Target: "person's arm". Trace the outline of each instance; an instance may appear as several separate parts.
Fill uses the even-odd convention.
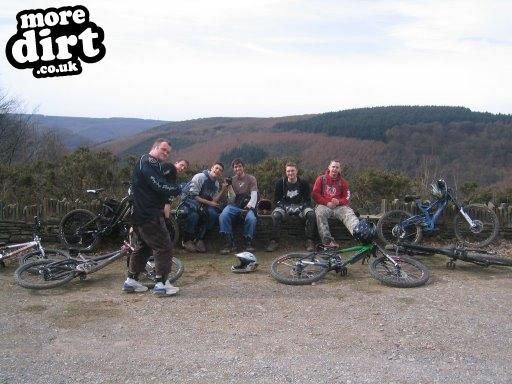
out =
[[[311,205],[311,199],[310,184],[305,181],[301,180],[302,185],[301,189],[301,193],[304,205],[310,207]]]
[[[248,204],[247,205],[247,209],[251,209],[256,207],[258,198],[258,190],[256,178],[253,176],[251,177],[250,196],[250,200]]]
[[[348,182],[344,181],[342,181],[341,186],[341,197],[337,200],[339,200],[339,205],[346,206],[348,206],[350,202],[350,193],[349,186]]]
[[[212,200],[216,203],[218,204],[218,203],[220,199],[227,191],[229,186],[225,180],[224,180],[220,188],[216,194],[214,196]]]
[[[178,196],[181,192],[181,188],[176,184],[172,184],[165,181],[163,175],[160,171],[160,166],[156,160],[154,162],[150,160],[144,161],[141,158],[140,164],[141,170],[141,174],[146,180],[149,186],[158,193],[168,197],[174,196]]]
[[[319,176],[315,181],[313,188],[312,197],[314,201],[318,204],[325,205],[330,202],[330,199],[328,199],[323,196],[322,185],[322,177],[324,176]]]
[[[275,185],[274,198],[274,203],[276,206],[280,206],[284,203],[283,198],[284,198],[283,189],[284,184],[282,178],[278,180]]]

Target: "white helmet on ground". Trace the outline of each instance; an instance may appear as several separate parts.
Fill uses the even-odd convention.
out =
[[[235,273],[247,273],[255,271],[257,266],[257,260],[255,255],[247,251],[239,253],[235,254],[235,255],[240,261],[239,265],[233,265],[230,270]]]

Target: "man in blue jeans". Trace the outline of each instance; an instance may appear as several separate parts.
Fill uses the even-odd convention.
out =
[[[220,206],[219,201],[227,190],[228,185],[225,181],[220,185],[219,181],[224,170],[224,164],[217,162],[211,166],[210,170],[206,170],[193,176],[192,180],[187,184],[187,188],[183,192],[185,205],[188,207],[188,213],[186,219],[183,238],[183,247],[190,252],[206,252],[206,247],[204,240],[207,231],[212,229],[218,221],[220,210]]]
[[[231,179],[227,178],[228,184],[228,204],[221,213],[219,219],[220,233],[224,238],[224,245],[220,252],[222,254],[227,254],[235,251],[236,249],[234,242],[232,224],[233,220],[244,215],[244,238],[246,242],[245,250],[249,252],[255,251],[252,244],[256,227],[257,218],[255,213],[258,197],[258,190],[256,178],[245,173],[243,160],[239,159],[234,159],[231,164],[234,175]]]

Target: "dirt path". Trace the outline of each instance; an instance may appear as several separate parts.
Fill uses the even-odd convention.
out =
[[[427,286],[414,289],[387,288],[371,278],[366,265],[350,266],[348,276],[341,278],[333,273],[315,286],[293,287],[279,284],[268,275],[270,261],[278,255],[258,252],[260,266],[257,272],[247,275],[232,274],[228,271],[235,258],[216,255],[193,255],[179,253],[187,269],[178,284],[182,290],[177,297],[159,299],[148,293],[127,295],[120,290],[124,276],[124,263],[120,261],[92,276],[89,280],[73,282],[63,288],[46,291],[29,291],[15,285],[12,278],[13,265],[0,272],[1,305],[0,318],[0,383],[244,383],[497,383],[511,383],[510,352],[512,348],[512,269],[483,268],[460,262],[455,270],[446,269],[444,257],[423,259],[432,271],[433,277]]]

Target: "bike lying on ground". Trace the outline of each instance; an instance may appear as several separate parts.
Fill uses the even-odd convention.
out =
[[[69,258],[68,254],[63,251],[54,249],[45,249],[41,243],[41,239],[38,235],[41,229],[41,223],[37,215],[34,219],[34,233],[32,241],[8,245],[4,243],[0,243],[0,269],[5,267],[5,260],[16,257],[18,258],[19,264],[24,264],[35,260],[44,259],[60,260]]]
[[[414,244],[406,242],[400,241],[396,244],[387,245],[386,249],[394,251],[395,255],[404,254],[411,256],[431,256],[435,254],[439,254],[449,257],[450,259],[447,263],[447,267],[451,268],[455,268],[455,262],[459,260],[486,267],[494,265],[497,266],[512,266],[512,258],[497,257],[495,252],[487,251],[479,249],[471,249],[454,245],[447,247],[436,247]]]
[[[403,242],[420,243],[423,232],[431,232],[437,229],[436,224],[450,202],[454,204],[458,211],[454,219],[454,229],[456,238],[465,245],[476,247],[483,247],[490,244],[497,237],[499,229],[499,223],[497,215],[493,210],[482,204],[472,204],[465,206],[458,202],[452,190],[446,186],[445,181],[441,179],[431,185],[431,192],[436,199],[431,203],[423,203],[418,196],[406,196],[405,201],[410,202],[414,201],[421,214],[414,215],[402,210],[393,210],[386,213],[382,216],[377,225],[378,237],[387,244],[393,244],[399,239]]]
[[[59,227],[59,235],[61,242],[69,248],[78,249],[84,251],[90,251],[94,250],[103,238],[113,233],[119,233],[124,237],[129,230],[132,207],[130,185],[129,181],[122,184],[129,189],[126,196],[120,201],[110,198],[102,200],[100,196],[103,189],[92,189],[85,191],[89,194],[102,201],[102,210],[97,214],[85,209],[76,209],[69,212],[62,218]],[[168,229],[175,245],[179,236],[179,227],[176,221],[176,215],[172,215],[167,219]]]
[[[317,251],[309,253],[289,253],[276,258],[271,265],[271,275],[279,282],[291,285],[304,285],[313,283],[322,279],[329,271],[333,270],[342,275],[347,275],[347,266],[362,260],[363,263],[373,257],[374,259],[369,265],[369,269],[372,276],[383,284],[395,287],[406,288],[421,286],[427,282],[430,276],[429,270],[421,262],[402,255],[390,255],[381,247],[373,241],[368,244],[364,244],[342,249],[319,246]],[[347,256],[348,260],[341,257]]]
[[[75,257],[60,261],[44,260],[39,260],[22,265],[14,272],[15,280],[20,286],[30,289],[46,289],[55,288],[65,284],[78,277],[82,280],[86,279],[88,275],[92,274],[102,269],[117,260],[129,254],[134,250],[129,243],[125,242],[119,250],[101,255],[90,257],[85,257],[80,253]],[[171,272],[168,279],[171,283],[177,280],[182,275],[184,270],[183,263],[177,258],[173,257]],[[149,261],[146,266],[147,277],[154,280],[154,266]]]

